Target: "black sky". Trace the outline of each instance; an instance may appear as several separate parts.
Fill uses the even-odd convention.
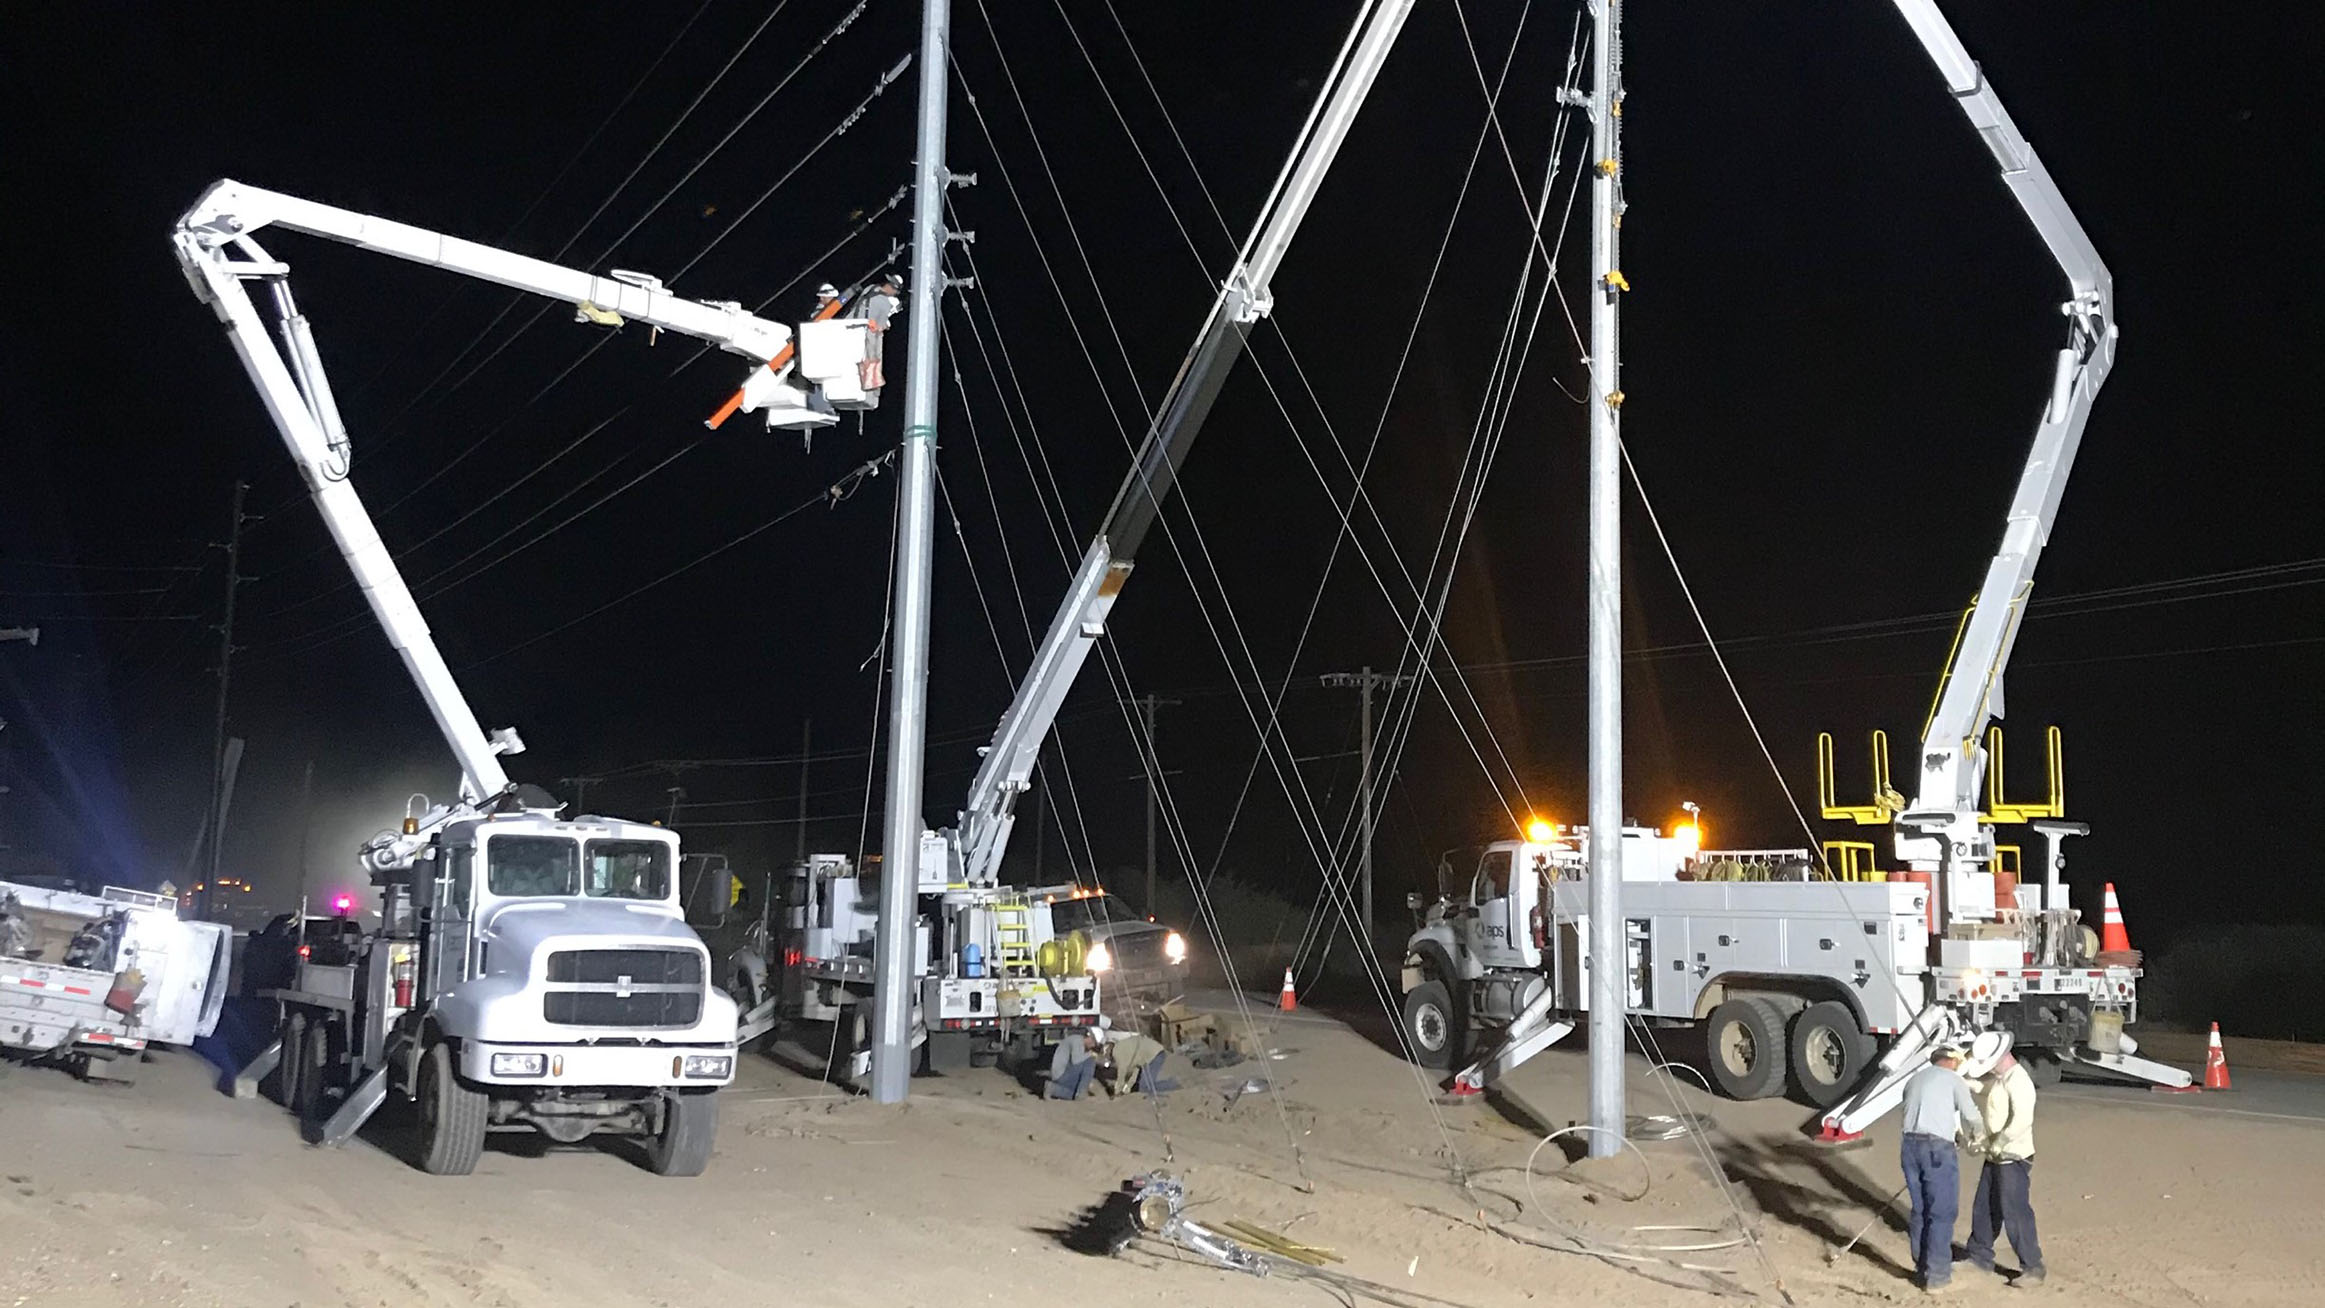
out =
[[[215,177],[233,177],[549,257],[613,194],[563,259],[670,274],[734,224],[676,289],[754,303],[807,273],[769,313],[804,315],[813,283],[871,272],[906,225],[891,212],[825,263],[812,262],[909,176],[911,78],[818,146],[912,43],[916,5],[877,0],[686,181],[679,181],[852,7],[843,0],[708,4],[660,4],[364,9],[59,6],[6,19],[4,190],[15,286],[0,335],[0,624],[39,619],[40,646],[0,645],[7,770],[0,839],[95,875],[152,882],[179,869],[203,806],[228,483],[247,477],[253,506],[232,722],[251,750],[229,856],[262,883],[295,881],[302,770],[316,764],[315,865],[451,776],[423,712],[351,589],[223,337],[169,258],[169,223]],[[1734,666],[1789,786],[1811,799],[1813,733],[1834,731],[1851,791],[1864,730],[1916,734],[1951,630],[1945,618],[1872,640],[1841,628],[1960,609],[1991,551],[2060,338],[2058,275],[1887,5],[1639,5],[1629,13],[1625,428],[1635,460],[1714,633],[1746,638]],[[483,718],[524,731],[526,780],[609,774],[590,807],[656,814],[674,777],[650,760],[791,756],[812,714],[814,844],[856,844],[893,499],[886,476],[554,636],[523,644],[798,505],[895,440],[900,404],[814,441],[698,424],[735,383],[738,365],[630,331],[564,374],[596,338],[555,310],[515,336],[500,293],[386,259],[282,235],[357,442],[356,476]],[[1127,466],[1121,426],[1158,395],[1193,333],[1232,242],[1249,221],[1348,22],[1345,4],[1117,6],[1170,121],[1103,3],[965,3],[956,14],[953,164],[982,183],[955,195],[981,283],[951,307],[941,467],[960,527],[940,531],[929,816],[947,818],[1027,646],[1010,566],[1038,628],[1065,575],[1009,420],[1053,469],[1078,551]],[[1200,861],[1217,859],[1256,738],[1196,596],[1204,541],[1256,665],[1280,676],[1321,590],[1301,673],[1398,662],[1398,619],[1353,548],[1324,579],[1345,472],[1381,424],[1363,543],[1393,591],[1437,539],[1526,246],[1514,167],[1530,190],[1546,158],[1570,6],[1424,3],[1275,286],[1279,306],[1188,465],[1185,507],[1114,615],[1132,689],[1172,696],[1161,745]],[[2321,466],[2307,392],[2319,345],[2316,18],[2298,7],[1955,3],[1947,9],[2113,267],[2124,339],[2039,576],[2038,599],[2319,558]],[[2008,687],[2018,786],[2036,785],[2041,725],[2066,728],[2071,812],[2095,824],[2075,879],[2118,882],[2135,922],[2320,919],[2297,830],[2325,791],[2318,590],[2299,584],[2226,596],[2217,585],[2027,623]],[[1581,410],[1560,395],[1578,353],[1554,308],[1531,355],[1446,619],[1485,719],[1471,724],[1487,770],[1429,701],[1383,815],[1384,898],[1422,881],[1439,848],[1500,834],[1502,796],[1569,819],[1581,811]],[[1797,844],[1785,801],[1712,664],[1686,652],[1635,662],[1629,685],[1629,807],[1650,822],[1700,801],[1721,844]],[[1100,866],[1134,863],[1144,834],[1126,733],[1093,668],[1062,731]],[[685,770],[688,839],[756,860],[792,847],[788,816],[799,780],[789,765]],[[1305,895],[1317,871],[1275,776],[1263,768],[1221,861],[1230,872]],[[1299,688],[1286,699],[1286,728],[1333,830],[1353,786],[1351,694]],[[1641,651],[1694,642],[1693,620],[1633,500],[1626,643]],[[1492,77],[1518,37],[1500,137],[1489,137],[1394,402],[1388,384],[1484,116],[1471,42]],[[668,458],[667,466],[488,570],[467,574]],[[1017,377],[987,368],[970,323],[1006,342]],[[1560,268],[1570,297],[1586,263],[1579,227]]]

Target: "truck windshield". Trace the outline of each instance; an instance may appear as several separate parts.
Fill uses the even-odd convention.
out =
[[[1087,896],[1078,898],[1060,898],[1049,905],[1054,931],[1061,933],[1085,929],[1108,924],[1112,917],[1102,896]],[[1126,911],[1123,915],[1126,920],[1130,917]]]
[[[487,844],[488,888],[495,896],[568,896],[576,893],[579,877],[579,844],[564,837],[504,835],[491,838]]]
[[[591,840],[587,844],[584,892],[588,896],[661,901],[669,897],[671,882],[670,853],[668,845],[657,841]]]

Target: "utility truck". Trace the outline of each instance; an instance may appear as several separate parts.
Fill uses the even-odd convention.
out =
[[[927,873],[947,867],[936,832],[924,837],[913,952],[916,985],[911,1039],[924,1069],[943,1071],[1004,1059],[1020,1063],[1036,1059],[1043,1047],[1100,1022],[1105,952],[1084,932],[1058,931],[1051,901],[1077,893],[1075,887],[1024,889],[933,880]],[[836,1072],[857,1079],[868,1073],[871,1011],[874,993],[874,945],[883,863],[860,868],[848,854],[817,854],[779,874],[776,899],[728,959],[729,989],[744,1010],[738,1037],[745,1043],[780,1027],[816,1053],[829,1053]]]
[[[871,325],[836,294],[798,331],[725,302],[697,302],[672,295],[655,277],[623,270],[604,277],[276,192],[221,180],[179,220],[172,241],[194,292],[217,313],[350,569],[461,768],[459,793],[442,803],[420,802],[359,852],[382,898],[380,923],[342,963],[302,958],[294,984],[273,992],[284,1013],[278,1041],[239,1081],[250,1086],[278,1061],[289,1100],[319,1122],[323,1142],[342,1143],[396,1090],[418,1103],[421,1166],[433,1173],[472,1171],[488,1130],[530,1128],[565,1143],[603,1132],[643,1139],[652,1169],[673,1176],[699,1174],[713,1149],[717,1090],[734,1075],[736,1016],[679,904],[677,836],[663,828],[599,816],[568,816],[541,790],[512,783],[499,758],[523,748],[514,730],[484,733],[352,483],[352,448],[308,322],[291,295],[288,270],[255,239],[269,226],[319,236],[566,302],[578,321],[617,329],[627,321],[696,337],[750,360],[748,378],[709,423],[739,411],[764,413],[770,427],[809,430],[878,403]],[[271,334],[249,291],[258,282],[274,310]]]
[[[57,1063],[90,1080],[128,1082],[148,1044],[186,1045],[213,1032],[229,987],[230,930],[221,924],[180,920],[172,897],[109,886],[92,896],[59,887],[0,881],[0,1049],[27,1060]]]
[[[1622,968],[1630,1013],[1649,1022],[1704,1022],[1713,1076],[1727,1093],[1757,1098],[1791,1082],[1821,1109],[1824,1138],[1850,1140],[1901,1101],[1904,1083],[1942,1042],[1981,1030],[2005,1030],[2041,1074],[2071,1063],[2173,1087],[2189,1084],[2187,1072],[2140,1058],[2122,1026],[2137,1019],[2137,955],[2101,951],[2067,898],[2062,844],[2089,829],[2065,819],[2062,757],[2055,728],[2050,735],[2050,793],[2044,801],[2012,804],[2002,796],[2002,676],[2074,456],[2117,347],[2110,274],[2041,162],[1932,0],[1896,0],[1897,7],[1998,165],[2003,180],[2066,276],[2066,336],[1999,545],[1956,640],[1920,745],[1918,791],[1910,802],[1888,785],[1886,739],[1875,733],[1875,798],[1863,807],[1835,803],[1830,737],[1819,742],[1819,790],[1826,818],[1895,827],[1896,872],[1876,869],[1870,842],[1831,842],[1820,859],[1802,851],[1764,864],[1704,855],[1646,827],[1621,832],[1625,957],[1604,961],[1589,956],[1587,829],[1564,839],[1548,827],[1488,848],[1465,892],[1447,884],[1409,943],[1404,969],[1406,1034],[1425,1061],[1449,1067],[1473,1031],[1499,1032],[1452,1081],[1455,1093],[1472,1093],[1569,1032],[1587,1005],[1589,968]],[[2046,845],[2040,883],[2018,881],[2015,848],[1996,841],[1996,825],[2029,824]]]

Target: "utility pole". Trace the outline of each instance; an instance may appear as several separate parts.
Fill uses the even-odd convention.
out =
[[[1360,690],[1360,773],[1359,796],[1361,924],[1366,937],[1355,942],[1368,960],[1372,954],[1369,936],[1375,926],[1374,862],[1373,853],[1376,815],[1374,795],[1373,750],[1373,698],[1376,688],[1393,692],[1414,679],[1409,675],[1377,673],[1367,664],[1359,673],[1327,673],[1318,678],[1321,685],[1334,688],[1356,688]]]
[[[1589,955],[1589,1156],[1607,1158],[1623,1151],[1625,1135],[1624,1073],[1627,948],[1622,889],[1622,742],[1620,522],[1621,476],[1618,298],[1627,286],[1619,267],[1622,90],[1619,0],[1593,0],[1592,95],[1585,105],[1592,119],[1592,212],[1591,233],[1588,565]]]
[[[1048,826],[1048,803],[1046,797],[1046,772],[1037,765],[1033,776],[1036,838],[1035,846],[1033,884],[1037,886],[1046,884],[1044,868]]]
[[[665,789],[670,798],[666,819],[664,825],[670,828],[675,828],[679,811],[686,794],[685,787],[674,784]]]
[[[593,776],[575,776],[560,778],[560,784],[572,787],[575,795],[574,809],[576,816],[587,814],[587,793],[590,786],[598,783],[605,778]]]
[[[1145,868],[1145,888],[1144,911],[1151,915],[1157,914],[1158,876],[1157,817],[1159,781],[1163,775],[1156,743],[1156,715],[1159,707],[1179,705],[1180,701],[1161,699],[1150,693],[1139,701],[1144,733],[1139,743],[1145,764],[1143,769],[1146,783]]]
[[[946,283],[943,261],[948,234],[942,223],[945,191],[951,180],[945,161],[947,99],[949,87],[949,0],[923,0],[919,64],[919,103],[904,427],[900,462],[891,657],[890,727],[880,903],[875,942],[875,998],[871,1036],[871,1095],[876,1103],[896,1103],[906,1099],[911,1068],[910,1027],[916,976],[913,956],[920,841],[924,831],[923,797],[936,434],[940,297]]]
[[[807,861],[807,834],[809,775],[812,735],[812,717],[803,720],[797,811],[795,862],[803,867]]]
[[[218,677],[213,740],[213,771],[209,818],[209,847],[196,916],[207,919],[211,902],[211,890],[217,879],[221,865],[226,794],[227,721],[238,587],[244,579],[239,571],[240,543],[244,524],[255,519],[243,513],[248,485],[238,479],[232,487],[229,540],[226,544],[227,573],[217,673]]]

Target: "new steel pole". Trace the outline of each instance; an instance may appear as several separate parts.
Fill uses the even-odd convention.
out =
[[[1354,943],[1369,965],[1374,959],[1371,936],[1374,928],[1374,804],[1372,766],[1372,698],[1375,684],[1373,670],[1365,665],[1361,673],[1360,746],[1361,865],[1362,909],[1361,927],[1364,935]]]
[[[1594,93],[1588,107],[1593,119],[1590,332],[1588,619],[1589,895],[1589,1155],[1606,1158],[1622,1151],[1624,1134],[1625,927],[1622,902],[1622,762],[1619,373],[1618,368],[1618,299],[1622,285],[1618,259],[1621,92],[1618,0],[1595,0],[1592,51]]]
[[[910,1027],[915,985],[914,949],[924,773],[925,715],[933,527],[933,469],[937,415],[939,300],[944,284],[942,207],[949,176],[944,163],[949,65],[949,0],[924,0],[919,68],[919,114],[915,184],[912,282],[908,321],[905,424],[901,449],[889,708],[890,729],[871,1050],[871,1095],[876,1102],[893,1103],[906,1099],[911,1064]]]

